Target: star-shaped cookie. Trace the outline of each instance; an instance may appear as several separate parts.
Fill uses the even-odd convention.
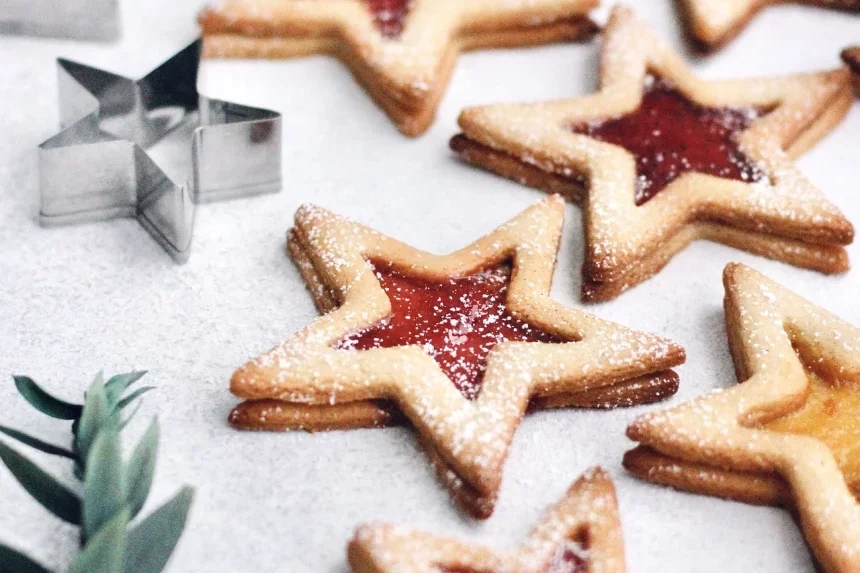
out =
[[[616,407],[655,401],[677,391],[677,376],[669,369],[683,362],[684,350],[668,340],[613,324],[551,300],[549,293],[563,221],[563,200],[555,195],[535,205],[476,242],[449,255],[434,255],[414,248],[317,207],[300,207],[288,244],[321,308],[327,313],[277,347],[240,368],[231,379],[231,391],[245,401],[230,415],[233,426],[250,429],[327,429],[371,426],[392,421],[377,415],[380,408],[396,409],[414,426],[439,475],[456,497],[476,518],[490,516],[501,481],[502,469],[514,432],[527,409],[567,406]]]
[[[615,8],[606,27],[600,69],[600,90],[590,97],[531,104],[501,104],[465,109],[458,120],[464,133],[452,138],[451,147],[466,161],[541,190],[564,194],[584,207],[586,247],[582,298],[592,301],[609,299],[654,275],[693,239],[708,239],[807,268],[835,274],[849,268],[844,245],[853,241],[853,226],[793,164],[791,159],[806,150],[840,121],[853,102],[849,72],[845,69],[783,77],[711,82],[696,78],[682,60],[627,8]]]
[[[792,0],[676,0],[679,4],[688,31],[697,48],[707,51],[718,49],[736,37],[754,17],[758,11],[768,6],[785,3]],[[860,13],[860,0],[797,0],[797,3]]]
[[[199,18],[204,38],[204,54],[211,57],[247,57],[284,58],[326,53],[337,56],[348,65],[356,78],[405,135],[414,136],[421,134],[431,125],[460,51],[488,48],[528,46],[561,41],[589,39],[597,32],[597,26],[587,18],[587,12],[596,6],[596,0],[423,0],[227,0],[216,8],[206,9]]]
[[[682,489],[756,504],[788,506],[796,511],[808,544],[827,573],[855,573],[860,570],[860,363],[860,328],[850,325],[744,265],[730,263],[724,272],[726,325],[731,350],[740,384],[725,390],[719,390],[670,410],[645,415],[628,427],[628,436],[642,445],[625,455],[625,467],[640,478]]]
[[[524,543],[515,551],[496,551],[486,547],[467,544],[456,540],[380,523],[359,526],[348,548],[348,560],[355,573],[397,573],[622,573],[626,570],[623,539],[614,486],[608,474],[600,468],[593,468],[584,473],[568,490],[566,496],[547,510]]]

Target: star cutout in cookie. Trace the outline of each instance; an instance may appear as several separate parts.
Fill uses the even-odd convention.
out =
[[[515,551],[499,551],[425,533],[378,523],[359,526],[348,548],[349,562],[354,572],[397,573],[479,573],[488,572],[505,573],[622,573],[626,570],[623,539],[614,486],[608,474],[600,468],[593,468],[584,473],[568,490],[566,496],[547,510],[524,543]]]
[[[669,368],[684,362],[684,350],[668,340],[613,324],[551,300],[549,293],[563,221],[563,200],[550,196],[478,241],[447,256],[423,252],[318,207],[300,207],[288,245],[321,308],[330,311],[280,345],[239,369],[232,378],[231,391],[245,401],[230,415],[233,426],[250,429],[329,429],[373,426],[381,421],[373,413],[380,407],[394,408],[412,423],[441,478],[471,514],[483,518],[490,516],[501,483],[502,469],[514,432],[528,407],[548,408],[565,406],[614,407],[656,401],[676,392],[677,377]]]
[[[418,136],[431,125],[460,52],[475,49],[530,46],[561,41],[590,39],[598,30],[586,15],[597,4],[596,0],[434,0],[228,0],[217,7],[204,11],[199,18],[204,37],[204,54],[211,57],[243,57],[286,58],[321,53],[333,54],[343,60],[377,103],[407,136]]]
[[[758,11],[772,5],[784,4],[787,0],[678,0],[690,36],[698,48],[707,51],[718,49],[736,37],[754,17]],[[860,12],[860,0],[798,0],[797,3],[852,12]]]
[[[539,189],[566,195],[584,207],[586,241],[582,296],[588,301],[608,300],[659,272],[675,255],[695,239],[708,239],[799,266],[830,273],[846,271],[849,263],[843,245],[852,242],[854,230],[849,221],[794,166],[791,159],[806,150],[838,123],[853,103],[849,73],[844,69],[786,77],[710,82],[696,78],[681,59],[627,8],[615,8],[606,27],[600,67],[600,90],[592,96],[543,103],[491,105],[465,109],[458,120],[464,133],[453,138],[450,146],[466,161]]]
[[[628,428],[628,437],[642,444],[624,456],[626,469],[644,479],[682,489],[761,505],[785,505],[796,511],[808,544],[828,573],[855,573],[860,570],[860,363],[860,330],[809,302],[744,265],[730,264],[724,272],[726,321],[730,345],[740,385],[717,391],[672,409],[642,416]]]

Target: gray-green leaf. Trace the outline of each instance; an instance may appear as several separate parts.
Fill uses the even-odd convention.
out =
[[[117,403],[125,390],[145,375],[147,371],[136,371],[128,373],[115,375],[108,380],[105,384],[105,390],[108,403],[112,405]]]
[[[83,533],[85,539],[89,539],[120,511],[125,507],[125,494],[122,470],[122,460],[118,434],[110,429],[99,433],[94,442],[86,462],[83,497]]]
[[[18,573],[51,573],[47,569],[25,555],[7,546],[0,544],[0,571],[6,571]]]
[[[125,573],[160,573],[167,563],[182,533],[193,498],[194,492],[191,487],[184,487],[176,496],[148,516],[133,530],[129,533]]]
[[[79,497],[69,490],[54,478],[16,451],[0,441],[0,458],[18,481],[33,498],[52,513],[61,519],[73,524],[79,524],[81,515],[81,505]]]
[[[41,412],[51,417],[59,419],[70,420],[75,419],[81,415],[82,406],[66,402],[53,396],[45,391],[40,387],[31,378],[24,376],[13,376],[14,381],[19,392],[30,404]]]
[[[67,449],[49,443],[9,427],[0,425],[0,432],[25,444],[40,451],[53,455],[57,455],[73,459],[75,458],[74,454]]]
[[[144,394],[156,388],[152,386],[145,386],[136,390],[132,393],[119,401],[116,407],[117,410],[122,410],[135,400]]]
[[[119,425],[118,430],[121,431],[128,425],[140,409],[142,402],[137,402],[135,407],[130,414],[120,421]]]
[[[137,445],[130,459],[125,472],[125,490],[127,494],[127,500],[132,516],[136,516],[144,505],[151,488],[156,462],[159,431],[157,420],[153,419],[145,433]]]
[[[85,403],[77,430],[76,440],[77,450],[81,460],[88,460],[90,449],[99,432],[108,426],[111,415],[109,411],[103,385],[98,376],[87,392]]]
[[[110,519],[86,544],[81,552],[77,555],[68,573],[124,573],[124,564],[126,559],[128,539],[126,527],[130,514],[127,508],[123,508]]]

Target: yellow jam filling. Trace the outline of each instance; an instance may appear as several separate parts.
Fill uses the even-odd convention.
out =
[[[846,483],[860,499],[860,387],[836,381],[831,383],[814,373],[807,371],[811,392],[803,407],[785,416],[764,424],[763,428],[782,433],[799,434],[816,438],[825,443],[833,453],[836,461],[843,473]]]

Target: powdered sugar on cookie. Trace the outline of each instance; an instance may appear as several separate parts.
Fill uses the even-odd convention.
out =
[[[860,413],[860,358],[855,350],[860,342],[860,331],[745,266],[732,264],[725,270],[727,331],[740,385],[715,392],[671,410],[645,415],[629,426],[628,435],[642,445],[625,456],[625,466],[640,477],[680,488],[754,503],[790,505],[797,509],[807,542],[827,572],[850,573],[860,568],[860,471],[855,461],[860,442],[855,423]]]
[[[199,18],[204,38],[204,54],[210,57],[256,57],[277,58],[302,56],[314,53],[330,53],[342,59],[404,134],[414,136],[423,133],[431,123],[460,51],[482,48],[521,46],[591,38],[598,30],[586,15],[597,4],[596,0],[414,0],[227,0],[216,7],[204,11]]]
[[[823,272],[842,272],[849,266],[843,246],[853,241],[853,228],[837,208],[798,171],[791,161],[841,120],[853,101],[846,69],[787,77],[711,82],[696,79],[683,60],[627,9],[615,8],[605,29],[600,71],[600,92],[589,97],[534,104],[503,104],[464,109],[459,120],[463,133],[452,140],[452,147],[469,162],[551,192],[562,192],[581,204],[587,213],[583,296],[588,300],[607,300],[656,273],[693,239],[705,238]],[[693,125],[711,117],[707,132],[662,133],[680,128],[677,112],[696,118]],[[662,127],[647,134],[636,131],[652,125]],[[624,125],[614,135],[605,131]]]
[[[633,331],[556,303],[548,297],[562,224],[563,202],[554,196],[532,207],[492,233],[451,255],[440,256],[420,251],[316,207],[303,207],[298,211],[290,249],[304,270],[313,269],[312,293],[329,296],[337,306],[283,344],[242,367],[232,378],[232,392],[249,401],[278,400],[287,411],[290,405],[323,408],[382,401],[394,403],[417,429],[440,474],[452,470],[464,486],[445,478],[452,487],[471,492],[472,503],[466,503],[480,518],[488,516],[501,482],[502,469],[514,431],[532,400],[555,401],[551,407],[570,404],[607,406],[646,402],[663,398],[677,387],[677,379],[666,370],[683,361],[683,349],[655,335]],[[429,311],[410,307],[416,297],[429,296],[429,304],[439,303],[439,315],[463,316],[453,306],[466,299],[472,311],[485,314],[464,319],[468,326],[496,320],[504,325],[487,344],[476,338],[482,348],[470,358],[470,385],[457,389],[457,368],[450,368],[452,352],[442,357],[426,347],[437,338],[453,334],[460,324],[441,329],[426,323],[427,315],[413,320],[391,314]],[[402,302],[377,274],[385,268],[400,286],[411,284],[411,294]],[[269,408],[265,425],[237,416],[251,427],[280,428]],[[280,429],[296,427],[294,415],[286,415]],[[506,285],[506,292],[486,291],[487,284]],[[385,329],[392,324],[397,326],[397,338]]]
[[[786,0],[682,0],[678,3],[682,9],[690,35],[700,47],[708,51],[717,49],[730,41],[741,32],[758,11],[769,5],[783,4]],[[860,0],[807,0],[799,3],[814,5],[824,8],[860,12]]]
[[[585,573],[589,571],[604,573],[623,573],[626,569],[621,527],[614,487],[607,473],[600,468],[592,468],[582,475],[569,489],[565,497],[546,511],[523,544],[516,551],[495,551],[484,547],[379,523],[360,526],[348,547],[348,559],[354,571],[376,571],[380,573],[469,573],[475,572],[512,573]]]

